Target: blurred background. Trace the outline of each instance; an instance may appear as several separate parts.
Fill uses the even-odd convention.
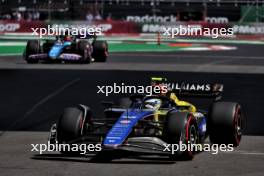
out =
[[[129,34],[154,33],[158,32],[160,25],[168,24],[181,24],[185,25],[192,24],[198,24],[204,27],[233,27],[237,38],[241,35],[247,35],[247,37],[261,37],[256,39],[260,39],[264,32],[263,22],[264,22],[264,0],[11,0],[0,0],[0,34],[4,35],[11,33],[21,33],[32,32],[29,27],[45,27],[49,24],[86,25],[95,25],[103,27],[105,35],[118,34]]]
[[[0,0],[0,44],[1,44],[0,53],[2,54],[21,54],[27,40],[36,37],[32,35],[32,28],[48,28],[48,26],[71,27],[78,27],[82,26],[91,27],[98,27],[102,28],[103,34],[103,38],[111,42],[137,41],[154,43],[175,42],[189,42],[193,43],[202,42],[223,42],[227,43],[241,41],[245,43],[262,43],[264,39],[264,0],[11,0]],[[176,26],[180,25],[185,26],[191,25],[198,26],[202,28],[233,28],[234,35],[230,36],[220,36],[214,40],[209,36],[198,35],[194,36],[178,36],[172,40],[167,37],[158,35],[162,27],[167,26]],[[129,47],[123,48],[121,46],[110,47],[110,51],[122,50],[127,51]],[[7,40],[10,42],[16,42],[4,47],[1,43]],[[194,38],[199,41],[193,41]],[[183,47],[178,45],[174,47]],[[49,38],[54,36],[46,36]]]
[[[135,17],[137,22],[142,21],[140,22],[154,21],[159,19],[151,20],[139,18],[146,15],[159,17],[161,22],[164,17],[172,15],[174,18],[166,20],[167,22],[182,21],[200,21],[214,23],[243,22],[264,22],[264,1],[260,0],[11,0],[0,0],[0,18],[3,20],[15,20],[19,21],[24,20],[28,21],[37,20],[84,20],[88,21],[105,20],[119,20],[126,21]]]
[[[103,34],[102,39],[109,41],[110,52],[121,51],[130,51],[141,50],[143,46],[145,51],[164,50],[193,49],[189,47],[195,47],[194,50],[212,50],[212,47],[197,45],[192,45],[195,43],[234,43],[239,44],[244,43],[259,44],[263,44],[264,36],[264,0],[11,0],[0,0],[0,54],[5,55],[21,55],[24,49],[27,40],[38,37],[32,35],[33,32],[31,28],[48,28],[48,26],[71,27],[101,27]],[[165,26],[181,26],[187,26],[191,25],[203,28],[233,28],[234,35],[230,36],[219,36],[216,40],[209,36],[198,35],[194,36],[177,36],[173,39],[159,35],[160,30]],[[158,48],[152,45],[145,46],[147,44],[156,44],[163,45]],[[215,51],[224,47],[213,47]],[[135,47],[130,47],[131,43],[127,42],[134,42]],[[144,43],[145,45],[135,45],[139,42]],[[54,36],[46,36],[46,38],[54,38]],[[167,46],[169,42],[174,44]],[[234,49],[229,47],[224,49]],[[191,44],[185,45],[186,42]],[[2,42],[9,42],[5,44]]]

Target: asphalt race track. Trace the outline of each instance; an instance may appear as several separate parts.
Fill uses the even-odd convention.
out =
[[[19,57],[0,57],[0,102],[1,106],[0,129],[0,168],[1,175],[93,175],[129,175],[194,175],[263,175],[264,171],[263,165],[264,161],[264,134],[262,108],[264,97],[264,61],[262,45],[239,45],[237,50],[232,51],[206,52],[148,53],[116,53],[110,56],[108,63],[94,63],[90,65],[68,64],[48,64],[28,65]],[[57,154],[38,155],[37,153],[30,152],[31,148],[30,144],[45,143],[50,125],[56,121],[64,107],[77,105],[78,103],[87,104],[92,108],[96,117],[102,117],[102,108],[100,101],[105,100],[115,100],[123,95],[111,95],[107,97],[103,94],[97,94],[97,86],[106,85],[113,85],[114,82],[129,85],[148,85],[150,76],[165,76],[170,80],[192,82],[224,83],[225,87],[224,100],[229,101],[236,101],[241,104],[246,114],[244,128],[244,136],[240,147],[233,152],[228,153],[222,152],[216,155],[205,152],[198,154],[193,161],[183,161],[171,162],[167,158],[151,157],[143,157],[135,159],[126,158],[115,160],[111,163],[94,163],[90,161],[90,157],[63,157]],[[198,101],[202,108],[207,104],[202,101]]]
[[[263,45],[246,45],[244,44],[236,46],[238,50],[216,51],[195,51],[173,52],[155,52],[151,53],[147,52],[143,53],[112,53],[109,58],[107,64],[101,63],[94,63],[89,65],[69,64],[40,64],[34,65],[27,64],[18,56],[1,57],[0,62],[0,68],[23,69],[69,69],[74,70],[78,69],[83,70],[126,70],[157,71],[161,71],[202,72],[235,73],[264,73],[263,47]]]

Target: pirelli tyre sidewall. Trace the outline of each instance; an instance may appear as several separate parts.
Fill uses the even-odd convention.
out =
[[[209,116],[207,121],[208,131],[210,139],[211,142],[217,144],[233,144],[234,147],[238,146],[241,140],[242,135],[243,119],[244,117],[241,106],[237,103],[231,102],[216,102],[212,104],[212,105],[209,112]]]
[[[41,49],[40,42],[39,40],[29,40],[27,43],[26,48],[24,54],[25,60],[29,63],[38,63],[38,59],[30,59],[29,56],[34,54],[38,54],[41,53]]]
[[[164,140],[169,144],[179,144],[177,145],[183,144],[187,144],[185,145],[192,144],[197,144],[199,141],[198,129],[196,120],[195,119],[191,113],[185,112],[177,112],[171,111],[173,112],[169,112],[165,120],[164,125],[164,133],[163,131]],[[188,150],[183,151],[177,150],[175,154],[170,155],[170,158],[174,160],[190,160],[194,157],[195,151],[193,151],[186,149]]]

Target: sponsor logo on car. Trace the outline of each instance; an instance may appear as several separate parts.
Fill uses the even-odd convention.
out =
[[[132,122],[129,120],[121,120],[120,123],[123,124],[128,124]]]
[[[170,89],[179,90],[195,91],[211,91],[211,85],[209,84],[200,84],[184,83],[166,83],[166,84]]]

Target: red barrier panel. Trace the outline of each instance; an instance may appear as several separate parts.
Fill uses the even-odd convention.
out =
[[[99,27],[109,26],[107,27],[110,27],[106,30],[102,30],[107,34],[116,33],[141,33],[141,25],[133,22],[120,21],[116,21],[106,22],[102,21],[100,22],[95,22],[95,25]]]
[[[143,23],[139,23],[123,21],[97,21],[90,23],[83,21],[52,21],[48,22],[42,21],[26,21],[4,20],[0,20],[0,33],[10,33],[14,32],[17,33],[28,33],[33,32],[32,28],[48,28],[48,25],[53,26],[57,25],[63,27],[69,26],[72,27],[78,26],[93,27],[100,27],[102,30],[102,32],[108,35],[114,34],[127,34],[152,33],[156,33],[160,32],[161,28],[171,26],[171,27],[180,25],[185,26],[199,26],[202,28],[210,28],[208,29],[217,28],[228,28],[232,27],[234,30],[234,34],[239,35],[239,34],[244,35],[256,36],[264,34],[264,23],[248,23],[242,24],[238,23],[218,24],[202,22],[181,22],[162,24]]]

